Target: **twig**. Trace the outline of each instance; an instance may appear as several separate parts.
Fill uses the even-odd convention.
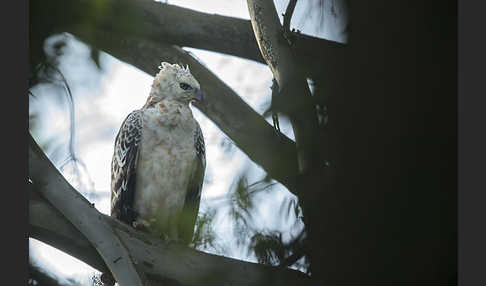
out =
[[[304,228],[299,234],[290,244],[290,248],[293,249],[293,253],[284,259],[279,265],[281,267],[287,267],[291,266],[295,263],[305,255],[304,246],[305,240],[307,237],[307,232]]]
[[[290,29],[290,25],[292,16],[296,5],[297,0],[290,0],[285,12],[283,15],[283,35],[286,39],[288,41],[289,45],[292,45],[293,41],[293,37],[292,32]]]
[[[275,78],[272,81],[272,88],[271,86],[272,92],[272,103],[271,101],[272,107],[272,116],[274,129],[276,130],[277,134],[279,134],[280,136],[281,133],[279,125],[278,113],[276,109],[275,103],[277,100],[276,98],[279,92],[278,89],[279,89],[278,84]]]

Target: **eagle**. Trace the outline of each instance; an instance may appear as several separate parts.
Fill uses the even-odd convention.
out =
[[[187,66],[162,62],[154,79],[148,99],[143,107],[130,113],[123,122],[115,139],[111,170],[111,216],[127,224],[165,240],[176,241],[187,245],[191,242],[198,212],[206,164],[204,139],[200,126],[191,113],[190,103],[194,101],[202,101],[204,96],[199,83],[193,76]]]

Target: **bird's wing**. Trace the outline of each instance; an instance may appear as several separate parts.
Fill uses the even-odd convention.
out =
[[[188,244],[191,242],[193,234],[194,228],[198,213],[203,183],[206,164],[205,153],[205,147],[204,138],[201,130],[199,124],[196,123],[197,126],[194,132],[194,145],[197,155],[197,159],[192,170],[183,208],[183,212],[180,229],[182,232],[182,240]]]
[[[139,146],[142,135],[142,110],[136,110],[129,114],[122,124],[115,141],[114,152],[112,163],[111,200],[111,216],[115,217],[120,220],[130,225],[136,218],[136,214],[133,208],[137,163],[139,151]]]

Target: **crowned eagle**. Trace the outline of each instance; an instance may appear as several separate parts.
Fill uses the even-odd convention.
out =
[[[143,107],[130,113],[123,122],[116,137],[111,168],[111,216],[138,229],[143,230],[164,239],[174,240],[187,244],[191,242],[199,207],[205,169],[205,146],[202,132],[198,123],[194,118],[189,105],[193,101],[200,101],[204,98],[200,85],[190,72],[188,67],[163,62],[159,67],[160,71],[155,77],[147,101]]]

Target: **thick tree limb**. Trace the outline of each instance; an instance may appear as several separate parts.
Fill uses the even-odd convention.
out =
[[[101,214],[95,210],[83,196],[70,187],[69,183],[61,176],[36,143],[34,139],[30,136],[29,149],[29,174],[35,185],[40,187],[36,190],[51,203],[82,233],[101,256],[113,275],[120,285],[144,285],[142,279],[137,271],[129,254],[119,239],[108,224],[100,218]],[[65,189],[60,193],[58,189]]]
[[[213,51],[242,57],[264,63],[255,40],[250,21],[236,18],[204,13],[150,0],[103,0],[37,1],[31,0],[32,10],[39,14],[34,17],[42,17],[57,22],[57,26],[69,27],[67,31],[71,32],[73,28],[82,27],[88,31],[95,31],[101,29],[121,34],[134,36],[157,43],[168,43]],[[291,34],[295,40],[294,51],[299,57],[301,70],[307,72],[309,76],[321,74],[323,69],[333,71],[333,65],[340,63],[334,59],[342,55],[343,44],[296,33]]]
[[[296,141],[299,172],[298,189],[307,191],[300,193],[301,204],[304,215],[303,219],[309,234],[309,241],[318,242],[321,238],[313,229],[318,228],[320,222],[316,213],[322,210],[316,199],[319,193],[329,186],[327,172],[324,172],[324,163],[322,159],[322,150],[326,150],[328,146],[322,146],[326,142],[319,134],[316,109],[303,73],[299,72],[296,57],[290,47],[289,42],[284,36],[284,28],[280,24],[273,1],[255,0],[247,0],[252,24],[259,47],[264,58],[270,67],[279,86],[279,95],[272,99],[272,107],[288,115],[294,131]],[[313,263],[317,260],[311,251],[307,250],[311,263],[309,271],[313,272]],[[304,244],[303,249],[308,248]]]
[[[143,272],[151,284],[156,283],[166,285],[220,285],[309,285],[310,279],[304,274],[297,271],[252,263],[204,253],[180,245],[167,243],[136,230],[110,217],[97,212],[78,192],[76,200],[85,206],[75,209],[80,217],[86,217],[85,212],[96,212],[99,221],[110,226],[114,230],[123,246],[128,250],[139,271]],[[36,192],[40,194],[49,193],[67,193],[76,192],[64,179],[44,155],[34,164],[29,164],[29,170],[34,183],[34,187],[29,204],[30,236],[52,245],[85,262],[101,271],[107,271],[106,263],[87,239],[70,221],[49,202]],[[35,159],[39,151],[30,146],[29,157]],[[87,228],[97,228],[87,221],[83,221]],[[71,205],[71,201],[64,201],[63,204]],[[37,171],[33,168],[43,168],[42,172]],[[50,174],[43,179],[44,174]]]
[[[298,63],[288,43],[283,36],[283,29],[281,25],[274,5],[272,1],[248,0],[249,11],[252,25],[257,41],[260,50],[265,60],[271,69],[279,86],[279,90],[283,103],[278,106],[280,110],[288,115],[292,124],[296,139],[299,170],[302,173],[308,172],[312,167],[316,167],[318,159],[317,145],[314,136],[317,129],[317,119],[314,105],[311,100],[311,95],[303,74],[297,70]]]

